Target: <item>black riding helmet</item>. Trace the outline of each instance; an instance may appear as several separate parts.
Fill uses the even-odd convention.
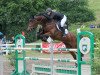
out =
[[[48,12],[52,12],[52,9],[51,8],[47,8],[46,10],[47,14]]]

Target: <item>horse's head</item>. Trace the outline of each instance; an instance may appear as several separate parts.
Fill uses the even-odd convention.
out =
[[[33,16],[29,19],[28,30],[29,31],[30,31],[35,28],[37,28],[38,24],[41,24],[45,19],[45,17],[41,15],[36,15],[38,16]]]

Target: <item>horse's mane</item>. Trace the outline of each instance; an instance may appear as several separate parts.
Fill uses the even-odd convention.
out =
[[[37,16],[43,16],[45,19],[46,23],[55,23],[56,24],[58,22],[53,19],[52,20],[48,20],[46,16],[43,14],[46,14],[46,12],[42,12],[37,14],[34,16],[35,15],[31,15],[30,19],[33,19]],[[43,21],[43,23],[44,23],[44,22]]]

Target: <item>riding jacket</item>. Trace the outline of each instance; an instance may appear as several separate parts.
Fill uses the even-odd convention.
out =
[[[61,21],[63,19],[64,15],[58,12],[52,12],[49,16],[46,12],[44,15],[48,20],[52,20],[53,19],[57,21]]]

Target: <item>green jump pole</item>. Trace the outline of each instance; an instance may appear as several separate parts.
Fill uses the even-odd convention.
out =
[[[85,31],[83,32],[78,33],[77,37],[77,41],[78,53],[77,59],[78,65],[78,75],[82,75],[81,71],[82,69],[81,65],[84,63],[84,61],[81,60],[81,54],[79,46],[80,42],[82,36],[88,36],[90,40],[90,66],[92,62],[92,60],[94,57],[94,35],[90,32]],[[87,62],[85,62],[85,63],[86,63]],[[91,68],[92,68],[93,67],[91,67]],[[92,75],[92,72],[91,73]]]

